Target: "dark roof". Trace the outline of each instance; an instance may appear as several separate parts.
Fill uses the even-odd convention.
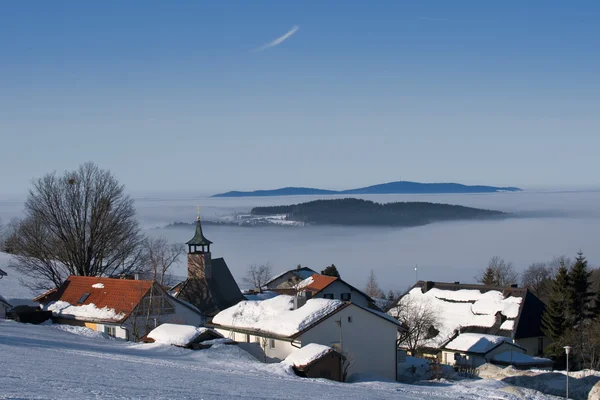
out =
[[[186,243],[187,245],[196,246],[204,246],[212,244],[212,242],[206,238],[203,234],[200,218],[198,216],[196,227],[195,234],[191,240],[190,240]]]
[[[5,276],[7,276],[7,273],[1,269],[0,270],[0,277]]]
[[[519,313],[515,321],[513,331],[499,329],[495,324],[492,328],[474,327],[462,327],[460,332],[481,333],[510,337],[517,339],[546,336],[542,330],[542,316],[545,310],[545,304],[530,291],[526,288],[494,286],[490,285],[453,283],[425,281],[418,281],[407,293],[414,288],[419,288],[428,290],[432,288],[443,290],[455,291],[464,289],[477,290],[483,293],[493,290],[502,292],[505,298],[510,296],[523,298],[519,308]]]
[[[214,316],[220,311],[230,307],[244,300],[243,296],[224,259],[222,258],[211,259],[211,278],[188,278],[183,284],[176,297],[190,303],[196,307],[206,316]]]
[[[264,285],[266,286],[270,284],[270,283],[283,276],[289,273],[291,273],[295,275],[302,280],[306,279],[307,278],[311,275],[316,273],[317,272],[313,270],[310,268],[306,267],[302,267],[300,268],[296,268],[288,270],[273,277]]]

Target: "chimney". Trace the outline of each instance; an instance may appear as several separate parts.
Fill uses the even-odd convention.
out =
[[[435,283],[432,281],[427,281],[423,284],[422,289],[422,293],[426,293],[428,291],[433,288]]]
[[[460,283],[460,281],[455,281],[454,284],[459,285]]]
[[[514,288],[518,288],[518,284],[513,284],[509,287]]]
[[[306,304],[306,302],[312,298],[312,292],[299,292],[294,296],[294,300],[293,307],[294,310],[299,308]]]
[[[202,253],[199,252],[195,253],[188,253],[188,278],[194,279],[203,279],[201,278],[209,279],[212,277],[211,254],[210,252],[206,252]]]

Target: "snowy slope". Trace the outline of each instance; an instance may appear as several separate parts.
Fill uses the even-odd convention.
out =
[[[87,399],[91,398],[216,399],[343,399],[347,400],[370,399],[425,399],[429,400],[450,399],[518,399],[541,400],[550,398],[533,391],[524,391],[501,382],[489,380],[465,381],[455,384],[445,382],[417,385],[373,381],[345,384],[322,380],[303,379],[290,374],[290,368],[280,364],[262,364],[236,346],[215,345],[209,350],[193,351],[170,346],[151,344],[137,344],[80,335],[80,330],[63,331],[55,326],[36,326],[0,320],[0,362],[2,369],[0,376],[0,398]]]

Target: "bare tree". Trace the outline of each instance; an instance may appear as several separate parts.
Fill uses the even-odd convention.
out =
[[[253,264],[249,266],[246,277],[245,276],[244,281],[253,288],[258,289],[261,294],[263,289],[263,288],[272,276],[272,266],[268,263],[263,264]]]
[[[369,276],[365,285],[365,289],[364,290],[367,295],[373,298],[383,298],[384,296],[383,292],[379,286],[373,269],[371,269]]]
[[[552,284],[552,280],[554,276],[552,270],[547,263],[541,263],[537,262],[530,265],[521,275],[521,286],[528,288],[537,296],[542,300],[547,299],[550,293]]]
[[[175,243],[170,243],[164,238],[148,238],[144,241],[144,245],[146,257],[146,263],[145,267],[150,275],[152,280],[158,283],[161,287],[165,285],[166,278],[168,278],[168,271],[179,259],[185,252],[185,247],[183,244]]]
[[[483,270],[474,278],[480,283],[496,286],[510,286],[518,283],[519,274],[515,270],[512,262],[507,262],[503,259],[497,256],[493,256],[490,260],[487,267]]]
[[[25,204],[25,218],[20,225],[15,240],[16,267],[24,274],[41,284],[43,281],[48,286],[56,286],[61,284],[66,275],[96,276],[111,275],[118,271],[125,273],[136,271],[142,266],[143,260],[142,244],[143,238],[135,214],[135,210],[132,199],[124,193],[124,188],[110,172],[101,169],[91,162],[80,166],[77,170],[65,172],[62,176],[52,173],[34,181]]]
[[[408,296],[405,296],[398,301],[396,306],[389,311],[389,314],[395,317],[399,322],[403,329],[398,338],[398,346],[406,348],[410,352],[412,356],[417,356],[421,351],[428,339],[438,336],[439,332],[435,327],[440,325],[440,318],[438,310],[428,301],[416,301]]]

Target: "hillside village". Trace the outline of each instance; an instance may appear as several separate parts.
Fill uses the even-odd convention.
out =
[[[110,277],[70,276],[58,287],[40,294],[31,300],[0,297],[0,317],[33,324],[52,324],[94,331],[99,334],[127,341],[168,345],[195,350],[204,350],[221,346],[235,346],[263,363],[288,365],[297,376],[346,382],[369,376],[376,380],[412,382],[418,377],[427,379],[445,377],[476,377],[478,368],[492,366],[501,369],[552,371],[554,361],[545,356],[545,350],[552,341],[542,330],[542,318],[546,305],[527,288],[421,281],[391,302],[375,299],[337,276],[324,275],[305,267],[298,267],[279,273],[254,290],[242,292],[223,258],[212,258],[210,250],[212,243],[204,234],[199,216],[194,234],[186,244],[188,272],[187,279],[168,287],[152,280],[142,280],[135,277]],[[435,309],[438,316],[418,337],[405,316],[429,309]],[[590,391],[598,379],[585,381],[583,391]],[[6,279],[13,270],[5,266],[0,272]],[[562,389],[560,384],[551,394],[558,394]]]

